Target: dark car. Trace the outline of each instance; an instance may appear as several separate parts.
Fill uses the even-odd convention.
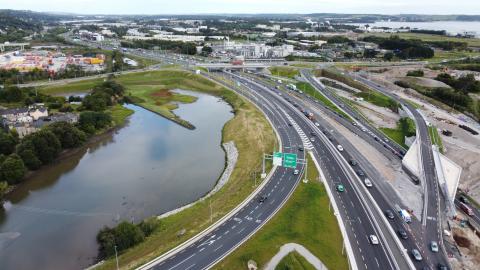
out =
[[[303,152],[304,150],[304,148],[303,147],[299,147],[298,150],[299,151]]]
[[[464,196],[460,196],[459,199],[462,203],[469,204],[469,200]]]
[[[398,235],[403,239],[405,240],[408,239],[408,235],[407,235],[406,231],[405,231],[401,229],[397,231]]]
[[[316,133],[312,131],[310,134],[312,135],[310,136],[316,136]]]
[[[262,203],[266,201],[267,197],[266,195],[263,195],[259,197],[258,200],[259,203]]]
[[[292,124],[290,123],[288,123],[288,126],[292,126]]]
[[[350,158],[349,162],[351,166],[356,166],[358,164],[355,160],[351,159]]]
[[[393,220],[395,217],[392,211],[390,210],[386,210],[385,212],[385,216],[389,219]]]
[[[328,139],[331,141],[333,141],[333,137],[329,136],[328,135]]]
[[[445,265],[441,263],[440,262],[437,266],[438,269],[441,270],[448,270],[448,267]]]
[[[358,176],[365,176],[365,173],[361,170],[357,170],[356,172]]]

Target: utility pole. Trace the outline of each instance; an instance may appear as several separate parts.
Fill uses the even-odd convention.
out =
[[[212,204],[212,200],[211,197],[209,201],[210,215],[210,223],[212,223],[213,219],[213,215]]]
[[[305,159],[305,168],[304,179],[304,183],[307,183],[308,182],[307,175],[308,170],[307,172],[308,166],[308,159]]]

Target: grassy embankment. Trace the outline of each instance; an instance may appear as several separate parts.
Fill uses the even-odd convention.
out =
[[[125,74],[117,76],[116,80],[127,88],[125,95],[131,99],[133,103],[158,114],[182,125],[188,128],[194,128],[189,122],[178,117],[173,111],[178,107],[178,103],[192,103],[197,99],[192,96],[179,94],[172,91],[174,89],[185,89],[215,94],[221,93],[224,89],[210,81],[189,72],[177,70],[162,70],[160,71],[151,71]],[[88,92],[96,84],[104,80],[102,79],[93,79],[62,85],[56,85],[43,88],[39,91],[49,94],[54,94],[77,93]]]
[[[272,152],[276,142],[274,132],[266,119],[253,105],[234,93],[210,82],[199,76],[183,71],[158,71],[148,72],[134,76],[121,76],[117,79],[127,86],[127,91],[144,93],[140,88],[130,88],[131,84],[143,83],[148,88],[155,83],[163,87],[152,87],[152,89],[170,89],[179,88],[211,93],[222,97],[231,104],[236,114],[224,127],[222,131],[222,142],[234,141],[239,153],[236,166],[229,180],[222,189],[215,194],[208,200],[200,202],[181,212],[162,219],[160,227],[142,243],[120,254],[119,259],[121,269],[130,269],[140,265],[174,247],[200,232],[211,224],[209,203],[211,202],[213,213],[213,222],[222,217],[247,197],[254,189],[252,176],[254,171],[260,171],[262,154]],[[101,269],[115,269],[115,259],[109,259],[102,265],[97,268]],[[149,100],[155,98],[145,95]],[[184,234],[178,235],[184,229]]]
[[[436,127],[432,125],[433,126],[428,126],[428,130],[430,138],[431,138],[432,144],[436,145],[441,153],[444,153],[444,149],[442,141],[440,136]]]
[[[281,66],[273,66],[275,67],[270,67],[268,68],[271,73],[273,76],[291,78],[289,79],[294,79],[299,73],[298,69],[294,68],[295,67]]]
[[[301,255],[298,252],[294,251],[292,252],[291,252],[281,260],[279,264],[276,266],[275,270],[315,270],[315,267],[314,267]]]
[[[296,85],[297,89],[302,91],[307,94],[313,97],[335,112],[341,115],[345,118],[349,120],[351,120],[351,118],[337,107],[337,106],[322,94],[317,91],[313,88],[313,86],[308,83],[302,82],[298,82]]]
[[[378,92],[371,89],[365,85],[347,76],[341,74],[340,71],[332,69],[323,69],[315,71],[316,76],[321,76],[329,78],[343,83],[349,86],[357,89],[363,91],[355,94],[358,97],[363,97],[366,101],[378,106],[388,108],[395,112],[396,112],[401,105],[391,98],[383,94]]]
[[[374,36],[385,37],[389,37],[392,35],[396,35],[404,39],[419,39],[425,41],[444,41],[463,42],[467,42],[468,46],[480,47],[480,39],[472,38],[462,38],[452,37],[437,35],[428,34],[414,33],[397,33],[393,34],[389,33],[366,33],[364,34],[359,35],[359,37]]]
[[[258,265],[260,269],[277,253],[282,245],[293,242],[304,246],[324,263],[328,269],[348,269],[348,262],[346,256],[342,254],[342,247],[343,239],[341,234],[335,217],[329,209],[329,199],[325,189],[322,183],[318,181],[319,173],[313,165],[312,158],[308,157],[310,167],[308,171],[308,178],[310,181],[306,184],[300,183],[290,198],[280,211],[251,238],[243,244],[236,250],[214,267],[214,269],[246,269],[247,260],[253,259]]]
[[[395,129],[389,128],[380,128],[380,130],[384,132],[388,137],[407,149],[409,148],[405,143],[405,137],[410,137],[415,135],[416,128],[415,123],[412,119],[405,117],[399,120]]]

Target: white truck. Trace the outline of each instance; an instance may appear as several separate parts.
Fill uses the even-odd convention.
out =
[[[408,212],[407,210],[403,209],[402,208],[399,212],[399,213],[402,218],[406,223],[410,223],[411,221],[411,216]]]

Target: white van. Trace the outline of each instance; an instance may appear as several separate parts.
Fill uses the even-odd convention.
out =
[[[339,151],[343,151],[344,150],[342,146],[341,145],[337,145],[338,152]]]

